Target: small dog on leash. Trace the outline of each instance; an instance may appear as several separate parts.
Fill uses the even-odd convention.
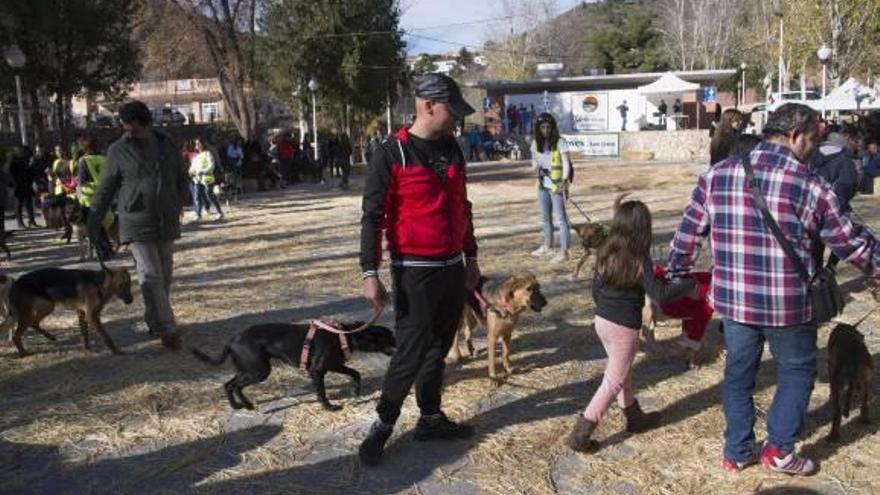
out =
[[[496,343],[500,339],[502,347],[502,364],[507,376],[513,371],[510,362],[510,342],[514,330],[522,313],[528,310],[540,313],[548,302],[541,290],[540,284],[535,276],[527,271],[507,278],[493,287],[486,287],[487,278],[482,277],[477,288],[488,305],[484,313],[480,303],[474,294],[468,294],[461,321],[448,356],[454,364],[461,360],[460,342],[466,343],[470,357],[474,355],[472,340],[473,332],[480,323],[487,329],[488,345],[488,374],[493,381],[497,378],[496,365]]]
[[[609,226],[603,223],[588,221],[587,223],[573,226],[581,239],[582,245],[584,252],[577,265],[574,273],[573,278],[577,278],[583,266],[593,254],[598,249],[608,236],[609,230]],[[617,211],[622,201],[629,193],[622,193],[614,201],[613,212]]]
[[[825,439],[833,443],[839,440],[842,417],[849,417],[849,412],[856,402],[860,402],[860,422],[867,424],[871,422],[869,412],[869,404],[874,372],[872,357],[864,342],[864,337],[855,326],[841,323],[836,326],[831,333],[828,344],[828,364],[830,387],[830,400],[833,412],[833,418],[831,430]]]

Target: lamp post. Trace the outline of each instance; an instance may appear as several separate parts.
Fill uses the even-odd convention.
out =
[[[301,147],[305,142],[305,131],[304,111],[304,106],[302,102],[299,98],[300,94],[300,88],[298,87],[291,92],[292,96],[297,103],[298,122],[299,138],[299,143]]]
[[[312,117],[313,135],[314,158],[316,162],[319,158],[317,123],[316,104],[316,93],[319,88],[319,84],[316,79],[312,78],[307,85],[312,94],[312,107],[313,113]]]
[[[747,64],[743,62],[740,66],[741,72],[741,86],[742,90],[740,102],[745,105],[746,82],[745,77],[747,66]]]
[[[15,78],[17,97],[19,124],[22,146],[28,146],[28,140],[25,121],[20,75],[16,71]],[[6,49],[4,54],[7,64],[14,69],[19,70],[26,64],[26,57],[17,45],[13,45]]]
[[[826,104],[825,100],[826,94],[827,68],[827,64],[832,55],[832,50],[824,42],[816,53],[822,65],[822,118],[824,119],[826,115]]]

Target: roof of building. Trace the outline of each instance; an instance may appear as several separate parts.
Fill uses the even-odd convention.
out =
[[[663,71],[653,73],[636,73],[593,76],[555,77],[538,78],[520,81],[498,80],[486,80],[470,82],[466,82],[465,86],[485,89],[489,91],[502,91],[510,93],[519,93],[539,91],[554,91],[604,89],[633,89],[654,82],[665,74]],[[716,85],[722,81],[731,77],[738,72],[734,69],[722,70],[675,71],[674,74],[683,80],[704,85]]]

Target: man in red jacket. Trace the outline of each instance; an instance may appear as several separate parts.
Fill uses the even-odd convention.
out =
[[[466,290],[473,290],[480,275],[471,214],[471,205],[467,198],[465,160],[453,134],[456,123],[475,111],[463,100],[458,84],[443,74],[428,74],[416,81],[415,92],[416,119],[412,127],[402,129],[379,146],[371,158],[365,180],[361,240],[364,297],[376,308],[384,307],[389,297],[377,273],[382,257],[382,235],[384,231],[391,260],[396,328],[397,347],[387,370],[377,411],[379,417],[360,447],[359,456],[363,463],[373,466],[379,462],[404,400],[414,383],[421,415],[414,433],[415,440],[464,439],[473,435],[473,427],[448,420],[441,409],[444,360],[450,348],[463,308]]]

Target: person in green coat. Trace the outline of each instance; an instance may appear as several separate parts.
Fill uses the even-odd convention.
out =
[[[91,208],[94,214],[89,216],[88,230],[93,239],[100,232],[102,219],[115,201],[118,211],[121,243],[129,243],[135,262],[145,306],[145,320],[152,334],[158,334],[166,348],[177,351],[180,347],[180,338],[175,327],[175,321],[170,302],[170,290],[173,268],[173,242],[180,237],[180,214],[188,185],[187,170],[182,153],[169,137],[153,129],[151,112],[145,104],[139,101],[132,101],[122,106],[118,112],[125,134],[108,149],[105,166],[102,168],[98,187],[93,196]]]

